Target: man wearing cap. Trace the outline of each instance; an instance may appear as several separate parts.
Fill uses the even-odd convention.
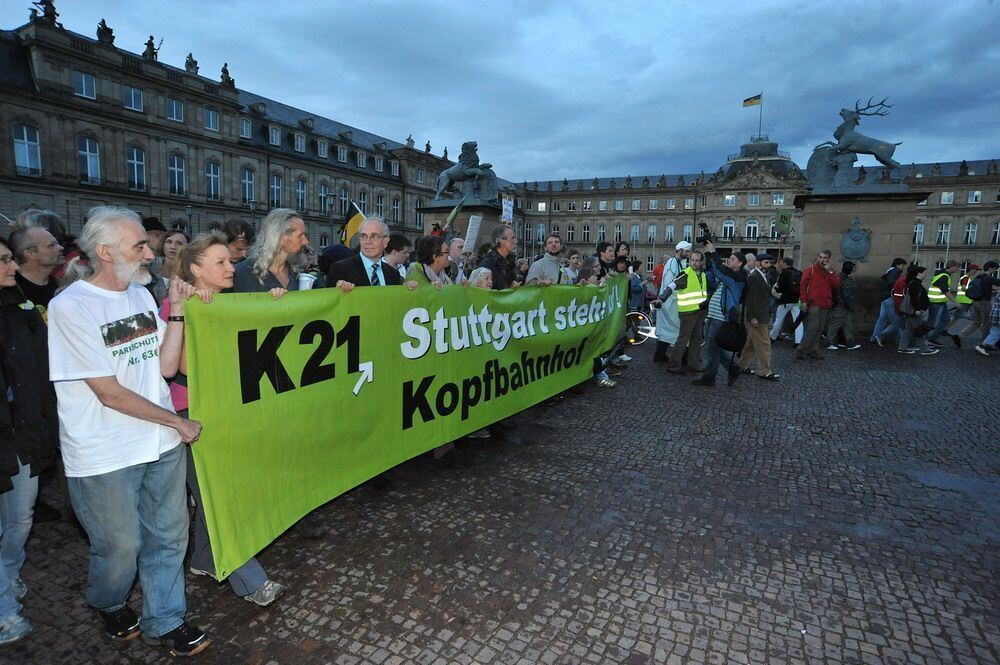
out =
[[[775,256],[768,254],[762,254],[757,259],[757,263],[748,275],[744,307],[744,321],[747,332],[747,340],[740,356],[740,369],[747,374],[751,373],[750,364],[755,357],[757,364],[757,376],[762,379],[774,381],[779,379],[779,375],[773,372],[771,366],[771,342],[769,334],[770,298],[770,287],[765,273],[773,267]]]
[[[675,255],[667,259],[664,264],[661,283],[657,299],[653,301],[653,306],[658,309],[656,316],[656,332],[657,344],[654,356],[654,361],[661,362],[668,362],[667,351],[670,346],[676,343],[680,329],[680,321],[677,305],[676,295],[672,293],[667,293],[667,286],[676,280],[685,268],[693,246],[690,242],[682,241],[675,245]]]
[[[159,221],[157,217],[147,217],[142,219],[142,225],[146,232],[148,240],[148,245],[158,259],[153,264],[162,263],[163,249],[163,245],[167,230],[165,226]]]

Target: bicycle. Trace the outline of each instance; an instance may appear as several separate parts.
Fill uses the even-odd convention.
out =
[[[631,346],[637,346],[643,343],[650,338],[655,337],[655,324],[649,302],[647,302],[641,310],[635,311],[631,311],[626,314],[626,334],[625,339],[627,344]]]

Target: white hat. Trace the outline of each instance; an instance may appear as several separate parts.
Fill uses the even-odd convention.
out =
[[[675,247],[675,250],[679,251],[682,250],[691,250],[693,247],[692,243],[685,241],[678,242]]]

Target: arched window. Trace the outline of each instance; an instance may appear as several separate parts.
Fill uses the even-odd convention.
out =
[[[99,149],[99,145],[96,139],[84,136],[78,137],[78,160],[80,181],[86,183],[95,184],[99,184],[101,180],[101,175]]]
[[[755,219],[750,219],[746,222],[744,238],[749,239],[756,239],[759,234],[759,222]]]
[[[327,232],[322,232],[320,238],[319,245],[322,250],[329,246],[330,237]]]
[[[296,210],[303,212],[306,210],[306,181],[302,178],[296,180],[295,188],[296,202]]]
[[[647,231],[647,242],[650,244],[655,244],[657,237],[657,224],[649,224]]]
[[[566,241],[572,243],[575,239],[575,228],[573,224],[568,224],[566,231]]]
[[[270,179],[269,198],[269,203],[271,208],[280,208],[282,204],[282,196],[283,180],[281,175],[277,174],[272,174]]]
[[[417,198],[415,202],[415,220],[417,228],[423,228],[424,224],[424,213],[419,210],[424,207],[424,203],[421,198]]]
[[[349,197],[349,192],[348,187],[344,186],[339,189],[339,214],[342,216],[346,216],[348,211],[350,202]]]
[[[733,219],[727,219],[723,221],[722,228],[722,237],[725,239],[731,239],[735,237],[735,223]]]
[[[146,169],[145,152],[141,147],[133,146],[128,146],[126,152],[128,189],[135,191],[146,191]]]
[[[207,161],[205,167],[205,191],[207,200],[217,200],[221,199],[221,165],[215,161]]]
[[[178,154],[172,154],[168,156],[168,181],[170,194],[182,195],[186,193],[185,158]]]
[[[358,205],[362,213],[367,214],[368,212],[368,193],[365,189],[359,192]]]
[[[255,202],[255,172],[249,168],[243,168],[241,172],[242,203],[248,205]]]
[[[330,211],[329,199],[330,197],[327,183],[320,183],[318,189],[318,198],[320,214],[323,215],[328,215]]]

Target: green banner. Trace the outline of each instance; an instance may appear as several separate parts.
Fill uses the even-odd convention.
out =
[[[359,288],[346,295],[335,289],[290,293],[276,302],[267,294],[222,294],[206,305],[194,299],[185,307],[190,415],[203,423],[202,435],[193,448],[216,569],[222,580],[311,510],[401,462],[509,416],[593,376],[593,359],[609,350],[623,335],[627,285],[623,275],[602,286],[527,287],[504,292],[457,286],[408,290],[403,287]]]

